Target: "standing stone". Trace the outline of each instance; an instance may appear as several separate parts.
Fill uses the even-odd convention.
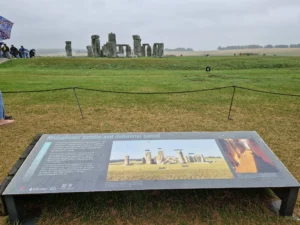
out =
[[[159,43],[158,46],[158,57],[163,57],[164,55],[164,44],[163,43]]]
[[[176,151],[178,155],[178,161],[181,163],[185,164],[186,163],[182,152],[181,150],[176,150]]]
[[[124,54],[124,45],[119,45],[119,52],[120,54]]]
[[[152,164],[151,152],[145,152],[145,156],[146,164]]]
[[[201,160],[199,160],[199,156],[197,155],[196,154],[193,158],[194,162],[201,162]]]
[[[102,55],[103,53],[103,57],[108,57],[108,51],[107,46],[105,43],[102,48],[102,53],[103,51]]]
[[[68,57],[72,57],[72,45],[71,47],[72,42],[71,41],[67,41],[65,42],[66,44],[65,48],[66,52],[66,56]]]
[[[145,57],[145,53],[146,51],[144,43],[141,47],[141,56],[144,57]]]
[[[189,158],[189,162],[192,163],[194,162],[193,158],[190,154],[188,157]]]
[[[102,46],[102,52],[104,58],[105,56],[105,45]]]
[[[151,164],[158,164],[156,162],[156,158],[152,158],[154,159],[151,159]]]
[[[163,150],[159,150],[157,155],[156,158],[156,163],[158,164],[162,164],[164,160],[164,154]]]
[[[112,44],[112,56],[110,57],[116,57],[117,55],[117,48],[116,50],[117,46],[116,39],[116,34],[112,33],[109,33],[108,36],[108,42],[111,42]]]
[[[158,56],[158,44],[156,43],[154,43],[153,48],[153,55],[151,56],[156,57]]]
[[[137,56],[141,56],[141,39],[139,35],[133,35],[134,45],[134,54]]]
[[[151,49],[149,44],[146,43],[142,45],[142,47],[141,52],[142,50],[142,56],[151,56]],[[150,54],[149,51],[149,47],[150,49]]]
[[[144,156],[142,159],[142,164],[146,164],[146,161]]]
[[[94,57],[100,57],[101,55],[100,38],[99,40],[100,36],[98,35],[92,35],[91,37],[92,41],[92,45],[93,53]]]
[[[203,155],[199,156],[201,157],[201,162],[206,162],[206,161]]]
[[[197,155],[197,162],[202,162],[201,156],[199,155]]]
[[[147,56],[150,57],[153,55],[151,54],[152,52],[151,46],[149,45],[148,45],[147,52]]]
[[[112,58],[114,55],[114,46],[113,48],[114,44],[111,42],[107,42],[106,44],[107,52],[107,56],[108,58]]]
[[[88,57],[93,57],[93,53],[92,46],[88,46],[86,47],[87,49]]]
[[[132,51],[130,46],[128,45],[126,45],[126,57],[132,56],[131,55],[131,51]]]
[[[185,156],[185,160],[187,164],[188,163],[191,161],[189,161],[189,157],[187,156]]]
[[[129,164],[129,156],[125,156],[124,163],[125,166],[128,166]]]

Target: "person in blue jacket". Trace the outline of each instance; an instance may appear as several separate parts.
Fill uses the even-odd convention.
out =
[[[5,113],[4,104],[1,91],[0,92],[0,126],[10,124],[14,122],[14,119],[13,121],[11,116],[6,116]]]
[[[26,50],[22,45],[21,48],[19,50],[21,54],[22,58],[26,58],[25,50]]]

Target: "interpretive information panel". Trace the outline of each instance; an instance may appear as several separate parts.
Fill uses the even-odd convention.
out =
[[[129,190],[172,189],[219,188],[299,187],[299,184],[259,136],[256,132],[191,132],[189,133],[134,133],[112,134],[44,134],[33,149],[5,191],[3,195],[14,195],[52,193],[87,192]]]

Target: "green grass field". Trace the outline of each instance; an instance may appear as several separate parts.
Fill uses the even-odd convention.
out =
[[[77,90],[78,97],[82,107],[85,119],[82,120],[72,90],[40,93],[10,94],[3,94],[7,113],[14,116],[16,122],[12,125],[0,128],[0,178],[4,179],[10,169],[37,133],[99,133],[122,132],[221,131],[256,130],[296,178],[300,181],[300,98],[270,95],[237,89],[233,105],[232,120],[228,121],[227,116],[232,95],[232,88],[213,91],[186,94],[150,95],[135,95],[92,92]],[[13,60],[0,65],[0,91],[35,90],[68,87],[74,86],[107,90],[137,92],[161,92],[180,91],[236,85],[255,89],[294,94],[300,94],[300,57],[265,57],[179,57],[159,59],[133,59],[39,58],[31,60]],[[172,224],[184,225],[201,224],[299,224],[292,220],[278,217],[267,208],[271,198],[268,193],[255,190],[235,191],[217,190],[211,191],[201,190],[174,191],[159,191],[114,193],[82,195],[52,196],[48,199],[38,198],[33,202],[28,202],[27,211],[32,212],[42,209],[38,224],[151,224],[159,225]],[[300,217],[300,201],[298,200],[295,212]],[[211,66],[212,72],[205,72],[205,66]],[[3,218],[2,224],[7,223],[7,218]]]

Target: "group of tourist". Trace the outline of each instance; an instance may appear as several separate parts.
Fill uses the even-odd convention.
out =
[[[12,44],[10,48],[4,43],[0,43],[0,58],[4,58],[11,59],[16,58],[14,59],[21,58],[31,58],[35,57],[35,51],[36,50],[32,49],[30,51],[22,46],[20,47],[22,48],[18,49],[13,45]]]

